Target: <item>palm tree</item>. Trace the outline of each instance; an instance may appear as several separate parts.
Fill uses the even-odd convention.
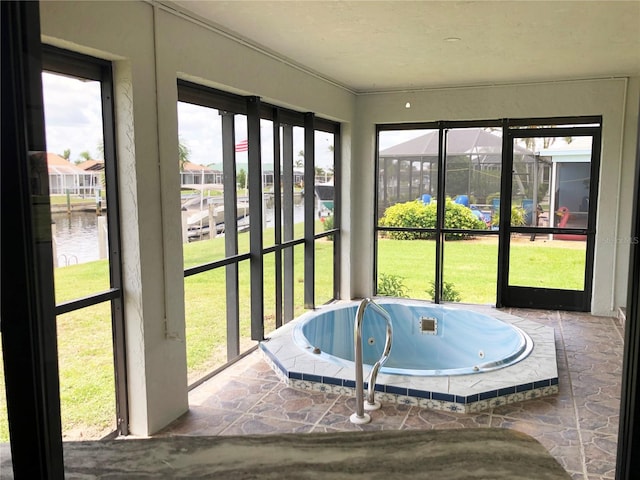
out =
[[[79,154],[79,157],[81,157],[77,159],[75,163],[78,164],[82,162],[83,161],[89,160],[91,159],[91,155],[88,151],[84,151]]]
[[[523,138],[519,139],[524,143],[526,149],[533,151],[535,148],[535,138]],[[543,137],[543,148],[546,149],[550,147],[555,141],[555,137]],[[486,127],[485,130],[489,132],[497,131],[501,131],[503,129],[500,127]],[[563,137],[563,139],[568,145],[574,140],[570,137]],[[545,126],[534,126],[530,128],[548,128]],[[551,125],[551,127],[555,127],[555,125]]]
[[[190,153],[190,149],[188,147],[183,141],[184,140],[179,139],[178,150],[178,156],[180,168],[180,172],[184,171],[184,166],[188,161]]]

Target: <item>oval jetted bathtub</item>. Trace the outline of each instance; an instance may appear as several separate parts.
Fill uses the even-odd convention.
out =
[[[474,412],[505,404],[558,393],[558,383],[554,331],[551,327],[486,306],[444,306],[418,300],[387,298],[377,298],[376,302],[390,313],[393,329],[393,340],[390,355],[380,370],[374,388],[380,401],[458,412]],[[347,395],[355,394],[354,325],[359,301],[341,301],[306,313],[277,329],[259,345],[264,357],[281,379],[293,388]],[[368,308],[362,323],[363,354],[365,376],[382,354],[385,342],[386,322],[374,309]]]
[[[390,313],[393,329],[393,342],[389,357],[381,369],[381,373],[424,376],[446,376],[486,372],[514,364],[529,355],[533,346],[531,338],[519,328],[488,315],[464,309],[406,301],[377,300],[378,304]],[[323,355],[327,359],[336,363],[354,362],[354,319],[358,305],[332,307],[301,317],[293,333],[294,342],[301,348]],[[373,309],[367,309],[362,325],[363,351],[364,365],[373,365],[382,355],[385,337],[386,323]]]

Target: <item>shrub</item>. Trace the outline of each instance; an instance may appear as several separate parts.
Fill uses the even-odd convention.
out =
[[[414,228],[435,228],[436,224],[437,206],[436,201],[426,205],[419,201],[413,201],[404,203],[399,203],[387,208],[380,222],[380,226]],[[486,229],[485,223],[476,217],[469,208],[446,199],[445,227],[461,229]],[[392,231],[387,233],[391,239],[406,239],[410,240],[434,238],[434,234],[425,232]],[[447,234],[446,238],[450,240],[471,237],[467,234]]]
[[[436,203],[432,202],[426,205],[419,201],[411,201],[404,203],[398,203],[387,208],[380,222],[381,226],[395,227],[424,228],[435,228],[436,220]],[[422,238],[432,238],[433,234],[427,233],[398,231],[387,232],[390,238],[412,240]]]
[[[525,225],[525,210],[520,207],[512,205],[511,210],[511,226],[520,226]],[[491,222],[492,226],[498,226],[500,221],[499,211],[496,211],[492,218]]]
[[[331,216],[321,218],[321,220],[323,224],[324,231],[328,231],[333,229],[334,227],[334,219],[333,215],[329,215]],[[333,240],[333,235],[329,235],[327,238],[331,241]]]
[[[475,229],[482,230],[487,228],[486,224],[481,220],[468,208],[464,206],[447,199],[445,214],[445,228],[468,229]],[[469,237],[467,234],[447,234],[446,239],[457,239]]]
[[[378,283],[377,294],[381,296],[404,297],[409,296],[405,293],[407,288],[404,284],[404,277],[398,275],[390,274],[380,273]]]
[[[453,302],[457,302],[461,301],[461,296],[459,292],[455,289],[455,285],[450,282],[443,282],[441,301]],[[431,286],[427,292],[430,296],[432,300],[435,300],[435,282],[431,282]]]

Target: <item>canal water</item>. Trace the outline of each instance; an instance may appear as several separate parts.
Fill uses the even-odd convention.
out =
[[[57,266],[61,267],[98,260],[99,256],[98,223],[98,216],[92,211],[83,212],[79,211],[70,213],[52,213],[52,221],[55,225],[55,233],[54,238],[57,262]],[[303,221],[304,215],[303,203],[294,206],[294,224]],[[273,209],[267,208],[265,212],[266,227],[273,227]]]
[[[99,256],[98,229],[97,225],[98,221],[98,217],[95,212],[72,212],[71,215],[64,213],[56,213],[52,214],[52,221],[55,225],[55,231],[54,240],[56,249],[57,265],[61,267],[70,265],[98,260]]]

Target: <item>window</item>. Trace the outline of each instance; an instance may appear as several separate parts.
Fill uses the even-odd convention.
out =
[[[259,98],[236,96],[183,81],[178,81],[179,100],[178,104],[180,152],[188,152],[180,163],[182,193],[187,347],[189,382],[193,385],[207,378],[207,374],[250,351],[269,332],[315,305],[318,300],[324,303],[338,297],[339,225],[337,211],[339,192],[334,179],[339,173],[339,125],[305,114],[261,103]],[[210,171],[213,182],[187,182],[186,169],[198,172],[203,180]]]
[[[112,94],[111,66],[108,62],[45,46],[43,50],[43,92],[52,224],[61,408],[63,436],[68,439],[101,438],[113,432],[127,434],[127,401],[124,350],[124,323],[122,304],[118,200]]]
[[[386,125],[378,127],[376,210],[376,284],[378,295],[407,296],[442,302],[494,303],[502,305],[588,310],[591,288],[600,133],[600,117],[460,122],[444,122],[409,125]]]

